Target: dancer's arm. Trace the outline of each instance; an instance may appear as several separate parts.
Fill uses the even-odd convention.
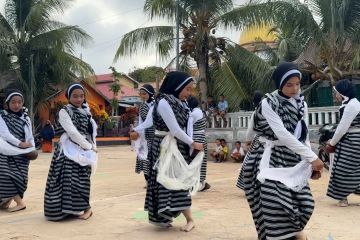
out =
[[[194,141],[187,135],[183,129],[181,129],[177,121],[173,111],[171,107],[165,99],[161,99],[158,104],[157,111],[162,118],[169,129],[169,130],[171,134],[172,135],[190,146]]]
[[[292,134],[285,128],[283,123],[281,119],[275,111],[271,108],[266,99],[262,100],[262,114],[265,118],[273,131],[282,144],[301,156],[308,161],[311,162],[318,159],[317,155],[307,146],[302,143]]]
[[[78,144],[81,148],[88,150],[92,149],[92,144],[86,140],[86,138],[82,135],[80,133],[74,125],[69,115],[66,111],[65,109],[61,109],[59,113],[59,122],[69,136],[71,140]]]
[[[350,102],[346,105],[344,110],[343,115],[330,142],[329,142],[331,146],[335,146],[346,133],[350,127],[351,124],[355,118],[359,113],[360,109],[360,103],[356,100],[350,100]]]

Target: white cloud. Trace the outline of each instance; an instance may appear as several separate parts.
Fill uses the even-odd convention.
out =
[[[158,60],[155,53],[149,54],[150,53],[139,54],[131,58],[127,57],[121,58],[116,64],[113,64],[113,58],[118,47],[122,35],[139,27],[163,24],[168,25],[166,22],[158,20],[151,22],[147,19],[149,18],[143,14],[142,9],[145,0],[103,0],[99,1],[89,0],[77,0],[72,3],[70,8],[66,10],[64,14],[60,15],[54,15],[55,19],[70,25],[77,25],[84,29],[87,33],[91,35],[93,39],[93,43],[86,48],[77,48],[77,56],[82,55],[83,59],[91,65],[97,74],[105,73],[109,72],[108,67],[111,65],[115,65],[118,71],[123,72],[127,72],[134,67],[140,67],[156,65],[164,67],[168,63],[163,61]],[[239,31],[218,31],[220,35],[226,36],[238,43],[239,35]],[[0,0],[0,12],[3,13],[4,11],[5,0]],[[242,4],[248,0],[234,0],[235,4]]]

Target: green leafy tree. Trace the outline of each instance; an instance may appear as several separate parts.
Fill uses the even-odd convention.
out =
[[[74,55],[75,45],[85,46],[92,39],[89,35],[79,27],[66,25],[51,18],[51,13],[63,13],[73,0],[5,0],[5,15],[0,14],[0,71],[14,71],[16,72],[19,85],[26,96],[26,105],[30,107],[30,115],[33,117],[40,105],[45,103],[46,99],[57,91],[59,87],[63,87],[71,82],[77,81],[78,77],[87,77],[94,74],[92,67]]]

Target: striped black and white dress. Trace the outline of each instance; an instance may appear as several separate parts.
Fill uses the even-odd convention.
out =
[[[360,194],[360,158],[358,157],[360,153],[360,116],[359,112],[360,104],[357,99],[353,99],[345,106],[345,110],[337,129],[332,140],[330,142],[331,145],[335,145],[335,154],[329,183],[327,193],[328,196],[337,200],[345,200],[351,193]],[[346,125],[345,121],[352,121],[349,128],[343,130],[342,125]],[[354,118],[346,113],[357,114]],[[333,143],[334,140],[339,142]],[[337,141],[333,138],[339,139]]]
[[[71,215],[80,215],[86,210],[90,208],[90,186],[91,166],[82,166],[66,157],[61,149],[61,145],[57,144],[51,163],[46,184],[44,203],[44,210],[45,216],[48,220],[53,221],[61,220]],[[78,132],[80,134],[86,138],[85,145],[89,145],[86,149],[90,149],[93,142],[92,133],[93,130],[90,123],[91,116],[87,114],[81,109],[68,105],[60,111],[66,111],[69,115],[73,124]],[[65,131],[65,126],[61,125],[63,133]],[[81,146],[78,142],[76,142],[71,138],[72,141]],[[59,112],[59,119],[61,116]]]
[[[0,204],[18,195],[22,198],[24,197],[24,194],[27,188],[28,181],[29,161],[24,155],[20,155],[10,156],[0,154]],[[23,142],[26,141],[30,141],[26,138],[31,138],[33,143],[33,136],[26,136],[25,129],[26,124],[31,130],[30,120],[26,115],[19,116],[13,113],[11,113],[5,110],[1,110],[0,113],[1,117],[5,123],[10,133],[17,139]]]
[[[194,142],[203,143],[204,147],[204,156],[203,161],[201,166],[200,179],[201,183],[203,183],[206,181],[207,165],[207,144],[205,134],[205,130],[207,121],[206,116],[199,108],[195,108],[192,112],[197,111],[202,117],[193,123],[193,138]]]
[[[139,109],[139,127],[146,120],[147,116],[149,113],[150,108],[154,105],[154,101],[153,101],[149,103],[146,102],[142,104],[141,105]],[[137,156],[136,161],[135,172],[139,174],[144,171],[144,175],[148,175],[149,171],[149,163],[148,159],[141,159],[141,158]],[[154,137],[155,130],[154,126],[152,126],[145,129],[145,139],[147,143],[148,150],[148,154],[150,154],[152,141]]]
[[[245,189],[244,184],[244,180],[243,176],[244,172],[244,169],[247,163],[248,155],[247,153],[242,164],[239,175],[237,181],[236,185],[239,189],[243,190]],[[258,139],[258,136],[255,136],[248,150],[248,152],[251,152],[253,147],[254,142]]]
[[[311,216],[314,208],[314,201],[308,184],[296,192],[286,186],[280,182],[267,179],[262,183],[256,179],[259,172],[259,166],[264,150],[264,145],[260,142],[258,138],[255,138],[249,151],[246,158],[246,163],[243,168],[243,175],[245,194],[251,209],[252,214],[258,235],[258,239],[262,240],[269,239],[290,239],[303,230]],[[299,117],[297,108],[287,99],[274,92],[262,101],[267,101],[268,105],[280,118],[289,134],[294,133]],[[280,168],[293,167],[301,161],[301,156],[287,147],[275,145],[272,149],[269,163],[271,168]],[[271,128],[267,120],[262,113],[262,106],[260,105],[255,113],[254,129],[260,136],[272,141],[279,139],[275,134],[275,130]],[[304,151],[310,151],[310,147],[305,146],[299,142]],[[316,154],[312,153],[308,155],[314,155],[316,160]]]
[[[154,166],[160,154],[160,146],[164,136],[155,132],[155,134],[148,157],[150,164],[149,178],[145,202],[145,210],[148,211],[149,222],[156,225],[162,226],[166,226],[172,222],[174,218],[180,215],[181,211],[191,207],[191,197],[188,190],[169,190],[167,189],[157,182],[157,171]],[[158,104],[163,98],[169,104],[175,116],[177,123],[181,129],[186,129],[189,114],[189,110],[177,99],[171,95],[163,94],[159,94],[155,103],[153,113],[153,121],[156,131],[170,132],[163,119],[157,111]],[[182,154],[186,161],[190,161],[190,156],[189,152],[190,146],[177,138],[177,145],[179,150]]]

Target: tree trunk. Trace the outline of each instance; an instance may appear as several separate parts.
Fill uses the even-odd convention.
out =
[[[201,102],[206,102],[208,93],[208,88],[207,90],[208,84],[209,71],[208,60],[208,35],[204,33],[204,38],[201,46],[197,52],[198,52],[198,59],[197,64],[199,72],[199,82],[200,98]]]

